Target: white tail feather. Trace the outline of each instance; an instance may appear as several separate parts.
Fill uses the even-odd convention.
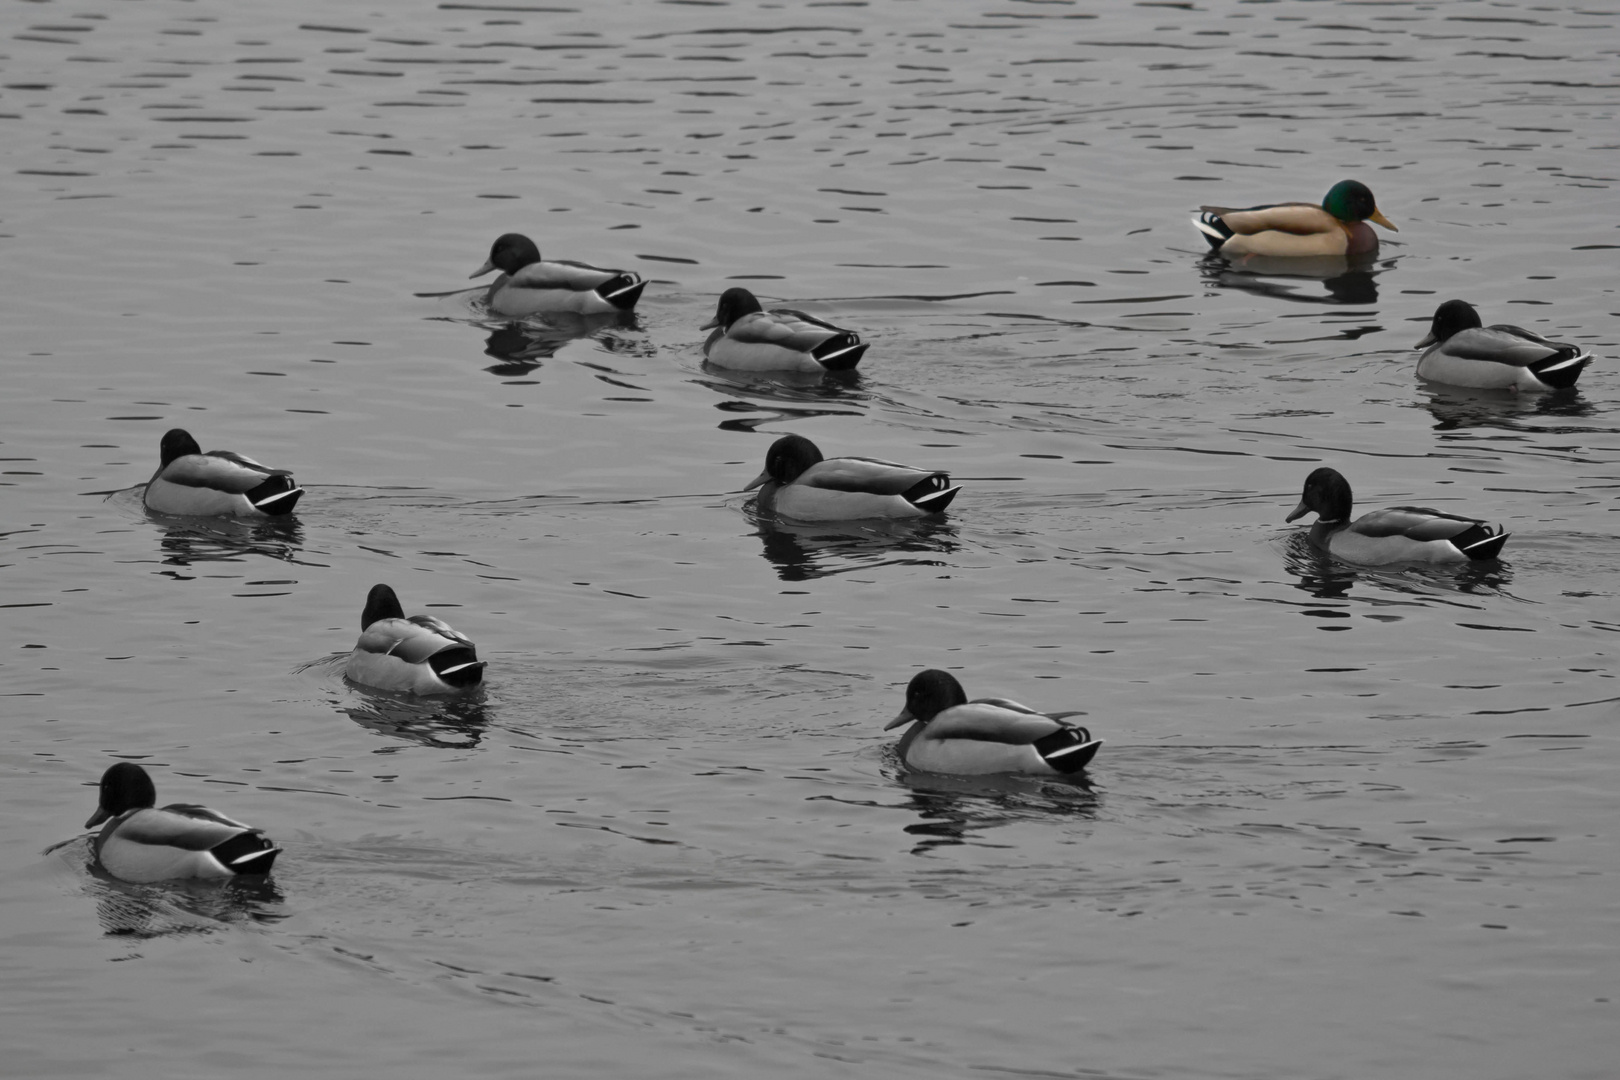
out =
[[[300,487],[296,487],[287,491],[276,494],[259,500],[255,505],[260,508],[264,507],[290,497],[301,496],[305,491]]]
[[[921,496],[913,500],[915,506],[923,507],[928,504],[952,498],[960,489],[960,485]]]

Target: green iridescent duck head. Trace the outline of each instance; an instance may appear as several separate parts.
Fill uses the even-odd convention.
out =
[[[1399,231],[1378,209],[1374,196],[1367,186],[1355,180],[1346,180],[1336,183],[1322,200],[1322,208],[1341,222],[1352,223],[1366,220],[1371,221],[1393,231]]]

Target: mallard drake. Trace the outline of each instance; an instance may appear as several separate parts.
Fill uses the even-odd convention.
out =
[[[158,809],[153,781],[140,765],[120,761],[106,770],[101,780],[98,809],[86,822],[86,829],[105,823],[93,842],[93,851],[101,866],[114,876],[133,883],[182,878],[212,878],[267,873],[281,850],[260,831],[200,805],[174,804]]]
[[[715,317],[699,329],[712,330],[703,347],[705,358],[716,366],[735,370],[816,372],[854,369],[868,347],[854,331],[846,330],[792,309],[763,310],[757,298],[745,287],[728,288],[719,299]]]
[[[1577,345],[1553,342],[1519,326],[1500,324],[1484,327],[1476,310],[1465,301],[1453,299],[1442,303],[1435,312],[1430,331],[1414,348],[1428,348],[1418,360],[1417,373],[1422,378],[1463,387],[1525,391],[1542,391],[1572,387],[1593,356]]]
[[[1214,249],[1224,256],[1292,256],[1355,255],[1377,251],[1378,237],[1366,223],[1370,220],[1392,231],[1399,231],[1379,210],[1370,189],[1356,180],[1344,180],[1332,186],[1320,205],[1296,202],[1237,209],[1205,205],[1193,221]]]
[[[160,443],[160,466],[147,484],[142,501],[148,510],[171,515],[261,517],[290,514],[304,492],[287,470],[269,468],[248,457],[228,451],[202,452],[196,440],[185,430],[177,428],[166,432]]]
[[[347,662],[344,674],[352,681],[375,689],[423,695],[456,693],[479,686],[486,663],[477,659],[475,644],[440,619],[422,614],[406,618],[395,590],[383,583],[371,588],[362,615],[362,633]]]
[[[756,501],[759,509],[803,521],[850,520],[868,518],[913,518],[941,512],[952,502],[960,487],[951,487],[948,474],[870,458],[848,457],[825,459],[814,443],[802,436],[791,434],[777,439],[768,450],[765,468],[744,490],[761,489]]]
[[[559,260],[543,261],[537,245],[523,234],[510,233],[501,235],[492,246],[488,260],[469,277],[475,279],[499,268],[504,273],[489,286],[485,301],[492,312],[515,319],[547,312],[565,312],[585,315],[611,313],[633,309],[645,286],[644,278],[632,271],[600,268],[577,262]]]
[[[1305,480],[1301,501],[1285,520],[1291,522],[1313,511],[1319,516],[1308,533],[1311,543],[1337,557],[1366,565],[1405,562],[1436,563],[1496,559],[1510,534],[1483,521],[1419,507],[1396,507],[1373,511],[1351,522],[1352,490],[1343,476],[1330,467],[1315,469]]]
[[[932,668],[914,675],[908,686],[904,708],[883,730],[914,723],[898,744],[897,751],[906,765],[922,771],[968,775],[994,773],[1063,774],[1078,772],[1091,761],[1102,744],[1083,727],[1066,720],[1078,712],[1042,713],[1007,699],[991,698],[969,701],[959,681],[948,672]]]

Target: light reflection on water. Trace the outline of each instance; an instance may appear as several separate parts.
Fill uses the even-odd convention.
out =
[[[1426,1075],[1602,1075],[1613,1054],[1600,941],[1612,844],[1615,389],[1609,148],[1605,13],[1320,5],[1080,11],[1061,3],[951,12],[921,6],[492,8],[462,5],[374,12],[154,3],[100,10],[67,0],[13,19],[0,104],[13,187],[7,245],[25,271],[2,298],[14,368],[1,431],[8,662],[9,978],[20,1072],[96,1071],[131,1046],[170,1066],[372,1074],[454,1052],[462,1072],[532,1072],[536,1040],[558,1075],[994,1071],[1278,1077],[1422,1070]],[[82,841],[39,859],[83,818],[84,781],[122,752],[152,752],[187,773],[183,793],[264,825],[288,849],[265,888],[120,885],[82,869]],[[881,730],[914,670],[950,666],[979,692],[1083,709],[1105,748],[1082,782],[906,776]],[[787,429],[841,452],[946,465],[965,490],[942,521],[814,527],[760,518],[739,491]],[[1342,467],[1364,506],[1430,501],[1502,522],[1515,533],[1500,564],[1369,570],[1321,557],[1281,522],[1315,464]],[[1186,218],[1196,205],[1311,197],[1347,174],[1366,178],[1402,232],[1365,265],[1279,266],[1210,258]],[[471,701],[398,701],[342,682],[366,587],[381,579],[452,612],[490,661],[487,688]],[[1599,356],[1575,391],[1515,398],[1421,385],[1411,347],[1439,300],[1456,294]],[[564,255],[638,269],[652,280],[635,314],[600,319],[491,320],[464,279],[469,253],[511,228]],[[165,427],[291,466],[310,490],[292,521],[262,524],[149,518],[138,501]],[[704,365],[701,327],[732,282],[857,327],[873,345],[856,372],[813,378],[743,376]],[[218,1017],[220,995],[252,992],[247,1015]]]

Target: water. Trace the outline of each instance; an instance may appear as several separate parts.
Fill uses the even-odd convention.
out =
[[[272,1075],[571,1076],[1608,1077],[1615,1061],[1615,581],[1614,12],[1556,6],[1284,3],[1227,7],[931,4],[219,5],[15,5],[1,17],[8,391],[3,399],[4,847],[6,1070],[21,1075]],[[880,728],[924,666],[952,667],[969,691],[1082,710],[1106,744],[1085,782],[906,776]],[[122,756],[148,765],[165,800],[205,801],[265,827],[287,850],[268,884],[127,886],[91,874],[79,834],[102,769]],[[788,429],[824,448],[946,468],[965,488],[944,522],[859,529],[760,522],[739,492]],[[1361,274],[1246,273],[1205,258],[1187,216],[1196,205],[1316,197],[1347,175],[1367,181],[1400,229]],[[1358,571],[1316,558],[1281,520],[1320,463],[1349,475],[1361,507],[1418,502],[1499,520],[1515,533],[1499,566]],[[1418,385],[1410,346],[1449,296],[1597,353],[1577,393],[1518,399]],[[367,587],[379,580],[473,636],[492,665],[482,697],[450,706],[379,699],[341,681]],[[465,278],[504,230],[532,234],[547,254],[637,269],[653,280],[633,318],[519,330],[481,319]],[[873,344],[856,377],[823,382],[732,377],[701,367],[699,328],[733,282],[859,329]],[[293,470],[309,491],[292,526],[149,520],[138,499],[169,426]]]

